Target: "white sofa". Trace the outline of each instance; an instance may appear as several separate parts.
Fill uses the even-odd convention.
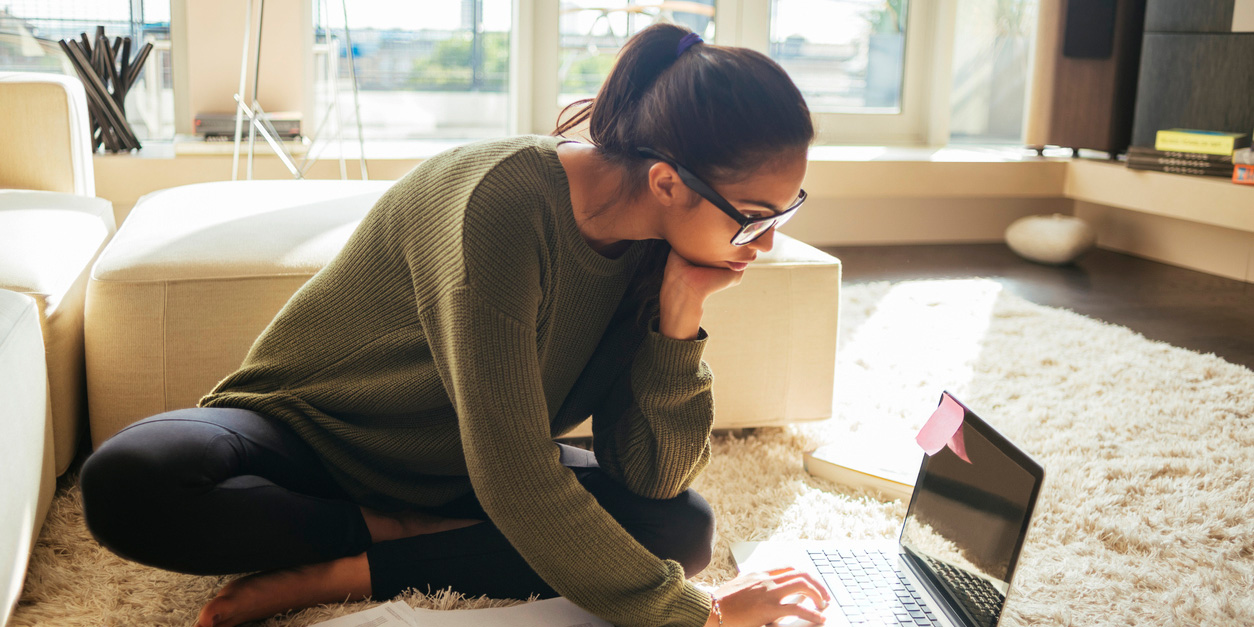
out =
[[[0,475],[3,479],[4,498],[0,500],[0,625],[5,625],[20,595],[31,549],[47,512],[55,487],[52,430],[39,308],[33,297],[0,289],[0,432]]]
[[[56,192],[0,189],[0,288],[29,295],[36,303],[45,344],[56,474],[60,475],[68,469],[75,455],[80,436],[87,424],[84,360],[84,303],[88,274],[93,263],[114,232],[112,204],[102,199]]]
[[[116,227],[111,203],[95,196],[86,94],[77,78],[42,73],[0,73],[0,476],[3,480],[0,520],[0,624],[4,624],[22,586],[29,553],[49,510],[58,476],[71,466],[87,422],[83,346],[83,308],[88,271]]]
[[[116,228],[111,202],[95,197],[89,118],[85,90],[77,78],[55,74],[20,72],[0,72],[0,288],[30,295],[36,300],[46,348],[56,474],[66,472],[75,454],[80,434],[87,423],[83,347],[83,306],[88,270]]]
[[[190,406],[241,363],[250,346],[292,294],[339,251],[361,218],[391,183],[351,181],[243,181],[189,185],[153,193],[139,201],[94,267],[88,286],[86,309],[86,359],[91,436],[94,447],[130,423],[158,413]],[[789,237],[777,234],[775,248],[747,270],[741,285],[712,296],[703,323],[712,336],[705,357],[715,375],[716,429],[771,425],[830,417],[835,357],[840,261]],[[572,435],[588,434],[586,424]]]

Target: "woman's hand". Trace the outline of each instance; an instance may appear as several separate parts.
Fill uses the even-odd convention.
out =
[[[826,619],[820,613],[801,604],[802,597],[810,598],[820,611],[826,609],[830,601],[829,593],[811,574],[791,568],[782,568],[770,571],[745,573],[719,588],[713,595],[718,599],[723,618],[723,627],[759,627],[787,616],[795,616],[813,623],[824,623]],[[712,615],[706,626],[715,626],[719,624],[717,617]],[[789,597],[793,597],[789,603],[784,601]]]
[[[740,283],[743,271],[695,265],[671,249],[668,257],[659,298],[660,315],[659,332],[671,338],[685,340],[695,339],[698,334],[705,301],[711,294]]]

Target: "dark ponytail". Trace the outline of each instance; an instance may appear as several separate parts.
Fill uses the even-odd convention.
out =
[[[763,54],[749,49],[696,43],[677,56],[679,41],[692,31],[676,25],[660,23],[648,27],[632,37],[621,50],[612,69],[595,98],[576,101],[562,111],[554,135],[561,136],[587,122],[589,138],[607,162],[625,173],[618,198],[635,198],[646,191],[649,160],[637,155],[635,147],[649,147],[674,159],[711,184],[733,182],[786,155],[802,151],[813,141],[814,131],[806,101],[781,66]],[[652,240],[630,295],[641,304],[640,315],[646,318],[656,313],[657,296],[670,246],[663,240]]]

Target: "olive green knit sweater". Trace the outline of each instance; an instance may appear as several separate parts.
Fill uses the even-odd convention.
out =
[[[557,137],[529,136],[481,142],[447,151],[422,163],[388,190],[368,213],[341,252],[293,296],[251,348],[242,366],[200,401],[200,406],[247,408],[285,423],[316,450],[336,480],[361,504],[389,511],[442,504],[473,490],[493,522],[546,582],[573,602],[618,625],[700,625],[709,617],[709,596],[688,582],[678,562],[658,559],[631,537],[561,464],[554,439],[592,414],[595,452],[602,467],[638,495],[667,499],[685,491],[708,462],[713,410],[711,372],[701,359],[706,333],[691,341],[674,340],[636,322],[635,305],[623,296],[646,248],[639,241],[615,260],[599,255],[582,237],[575,222],[566,175],[556,152]]]

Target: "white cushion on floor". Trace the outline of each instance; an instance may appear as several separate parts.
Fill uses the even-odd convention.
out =
[[[1073,261],[1093,247],[1096,242],[1096,235],[1092,228],[1081,218],[1061,214],[1027,216],[1015,221],[1007,229],[1005,236],[1007,244],[1013,251],[1027,259],[1046,264],[1065,264]]]

